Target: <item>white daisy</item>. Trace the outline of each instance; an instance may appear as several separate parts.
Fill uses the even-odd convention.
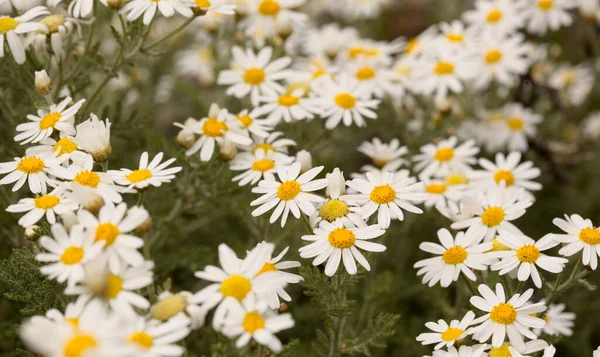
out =
[[[471,172],[470,175],[476,184],[482,184],[486,186],[490,185],[499,185],[503,182],[510,192],[521,189],[529,191],[536,191],[541,190],[542,184],[532,180],[539,177],[541,173],[540,169],[533,166],[532,161],[520,162],[523,155],[519,152],[511,152],[507,155],[498,152],[495,157],[495,163],[483,158],[478,159],[479,165],[485,170]],[[531,201],[534,198],[530,197]]]
[[[452,346],[448,348],[448,351],[439,350],[433,351],[433,357],[481,357],[482,353],[486,346],[487,345],[476,345],[470,346],[462,345],[457,349],[456,347]]]
[[[76,19],[62,15],[63,14],[52,14],[43,18],[43,19],[39,22],[47,27],[44,31],[39,31],[30,35],[31,37],[27,40],[31,41],[36,51],[47,52],[47,43],[49,42],[53,53],[59,60],[63,59],[65,54],[63,48],[64,42],[70,35],[75,27],[79,25],[79,23]]]
[[[524,25],[525,17],[523,13],[521,3],[510,0],[477,0],[475,3],[475,9],[464,12],[463,18],[466,22],[474,26],[478,29],[496,35],[501,35],[513,33]]]
[[[380,139],[376,137],[371,142],[367,141],[361,143],[357,150],[370,158],[375,166],[382,171],[396,171],[403,165],[408,164],[408,160],[401,158],[409,152],[406,146],[400,146],[400,141],[395,138],[388,143],[383,143]]]
[[[286,92],[279,94],[273,94],[262,96],[260,99],[261,102],[266,103],[256,109],[260,115],[267,115],[265,121],[271,126],[277,126],[282,120],[289,124],[294,120],[314,119],[314,114],[320,113],[320,108],[311,100],[303,97],[303,90],[299,89],[290,93]]]
[[[461,272],[470,280],[475,281],[476,276],[471,269],[480,270],[487,270],[487,267],[491,262],[490,258],[484,253],[492,248],[492,243],[482,243],[486,229],[479,227],[473,227],[464,232],[457,232],[456,238],[453,238],[450,232],[446,229],[440,229],[437,234],[442,245],[426,242],[420,244],[419,248],[423,251],[438,255],[438,256],[419,261],[413,266],[418,269],[417,276],[424,275],[422,282],[427,283],[431,287],[440,282],[441,287],[447,287],[453,282],[458,280]]]
[[[443,212],[445,209],[449,201],[459,201],[464,194],[464,185],[461,184],[453,185],[447,183],[448,180],[436,179],[428,179],[426,178],[420,181],[424,184],[424,192],[428,194],[428,198],[423,203],[426,208],[435,207],[438,211]],[[452,178],[456,175],[450,175],[448,177]]]
[[[47,175],[62,177],[61,163],[68,158],[65,156],[57,158],[55,154],[51,156],[25,156],[21,158],[14,158],[15,161],[0,163],[0,174],[8,174],[0,180],[0,185],[10,184],[16,182],[12,189],[13,193],[23,186],[27,180],[31,193],[40,193],[44,196],[47,192],[47,185],[54,185],[53,180]]]
[[[0,58],[4,56],[4,48],[5,38],[13,57],[17,64],[22,64],[26,61],[25,51],[25,47],[22,39],[19,35],[36,31],[45,31],[45,25],[31,20],[43,15],[48,15],[49,13],[48,9],[43,6],[37,6],[32,8],[20,16],[15,17],[5,16],[0,16]]]
[[[504,343],[506,336],[512,345],[518,350],[525,350],[525,344],[523,340],[523,336],[534,340],[537,338],[529,328],[542,328],[545,324],[545,320],[530,315],[533,313],[537,313],[545,311],[546,307],[543,302],[533,304],[527,303],[535,290],[529,289],[522,294],[514,294],[507,302],[503,287],[499,282],[496,286],[496,294],[487,286],[482,284],[477,288],[482,297],[474,296],[470,298],[470,303],[487,314],[476,319],[474,323],[481,324],[473,328],[473,338],[481,342],[485,342],[492,338],[492,346],[498,348]]]
[[[358,40],[348,43],[346,51],[340,54],[340,56],[336,60],[341,63],[345,63],[356,60],[367,60],[374,65],[390,66],[396,54],[400,52],[405,47],[402,38],[391,42],[385,41],[377,41],[370,39],[358,39]]]
[[[390,75],[392,79],[396,84],[395,91],[392,95],[395,98],[404,99],[407,92],[414,93],[417,86],[415,84],[415,70],[418,74],[418,70],[420,63],[414,56],[404,54],[399,57],[393,65]]]
[[[370,265],[358,248],[371,252],[383,252],[387,248],[381,244],[368,241],[384,234],[385,230],[378,225],[373,225],[360,228],[346,228],[341,221],[330,223],[326,221],[321,221],[318,228],[315,229],[312,235],[303,235],[302,239],[311,243],[298,249],[302,258],[315,258],[312,263],[315,267],[327,261],[325,268],[325,274],[332,277],[338,269],[341,260],[343,262],[344,268],[349,274],[353,275],[357,273],[356,261],[368,271],[370,271]]]
[[[230,169],[233,171],[245,171],[233,177],[232,182],[239,181],[239,186],[244,186],[248,184],[254,185],[262,179],[271,181],[275,181],[275,174],[279,168],[283,168],[290,165],[295,159],[279,152],[269,151],[265,152],[261,147],[254,152],[244,152],[237,155],[230,163]]]
[[[528,148],[528,143],[527,138],[537,134],[536,125],[542,122],[542,116],[537,114],[517,103],[509,104],[504,108],[506,119],[506,124],[509,130],[506,132],[507,136],[503,139],[501,134],[496,136],[496,137],[506,142],[509,151],[520,151],[525,152]]]
[[[134,0],[127,3],[120,11],[122,13],[127,13],[127,21],[134,21],[143,15],[143,22],[145,25],[149,25],[158,10],[164,17],[172,17],[176,12],[187,18],[194,16],[191,8],[184,4],[179,0]]]
[[[241,147],[242,150],[249,151],[255,153],[257,150],[262,149],[267,153],[270,151],[288,154],[288,147],[296,146],[296,142],[290,139],[283,137],[284,133],[278,131],[270,133],[267,137],[260,137],[255,135],[251,135],[254,143],[252,145]]]
[[[187,0],[186,5],[190,6],[190,7],[199,9],[206,14],[210,12],[219,14],[224,15],[235,15],[236,5],[229,2],[229,0]]]
[[[307,53],[314,57],[325,57],[330,59],[334,59],[347,48],[349,44],[359,39],[358,31],[355,28],[351,27],[340,28],[339,24],[335,23],[324,24],[322,27],[306,29],[306,40],[303,45]]]
[[[345,73],[350,74],[362,85],[367,86],[376,98],[382,98],[386,95],[394,95],[397,91],[398,86],[395,82],[393,71],[387,66],[375,65],[370,61],[363,59],[348,64],[344,70]]]
[[[152,320],[148,321],[143,317],[136,317],[132,324],[127,330],[127,343],[135,352],[135,356],[144,357],[177,357],[182,355],[186,352],[183,347],[176,344],[187,336],[191,331],[189,327],[190,321],[184,314],[180,314],[165,322],[161,323]]]
[[[75,135],[74,121],[74,117],[85,101],[85,98],[70,106],[72,101],[72,97],[68,97],[58,104],[52,104],[48,110],[38,110],[37,115],[26,115],[31,122],[20,124],[15,128],[20,133],[15,136],[14,140],[21,143],[21,145],[38,142],[52,135],[55,129],[63,135]]]
[[[273,38],[279,35],[279,30],[283,27],[288,35],[292,30],[302,27],[308,20],[308,14],[294,10],[304,4],[306,0],[247,0],[247,17],[239,24],[240,28],[244,29],[247,37],[253,39],[257,47],[262,48],[266,39]]]
[[[449,93],[460,94],[464,88],[463,82],[473,76],[472,68],[466,60],[464,51],[458,52],[453,52],[446,48],[440,48],[435,56],[427,56],[421,60],[424,62],[416,69],[415,78],[415,82],[418,92],[428,96],[434,95],[437,100],[445,99]]]
[[[64,314],[56,309],[51,309],[46,312],[45,317],[59,324],[67,322],[66,323],[70,324],[73,329],[77,329],[79,324],[79,320],[81,317],[90,298],[86,296],[80,296],[76,301],[70,303],[66,306]]]
[[[69,4],[68,8],[68,12],[73,16],[77,18],[86,18],[92,15],[93,9],[93,5],[95,0],[74,0]],[[56,6],[63,0],[48,0],[48,6]],[[107,6],[107,0],[98,0],[105,6]]]
[[[443,46],[449,47],[453,51],[459,51],[467,49],[472,43],[476,35],[473,27],[466,27],[462,21],[458,20],[453,20],[451,23],[443,22],[439,24],[440,35],[438,36],[437,41]]]
[[[40,145],[30,147],[26,149],[26,156],[51,156],[54,152],[59,157],[63,155],[75,162],[81,162],[86,154],[82,151],[79,150],[79,148],[75,142],[73,137],[69,136],[65,136],[57,141],[50,137],[43,139],[39,142]],[[62,165],[66,166],[69,161],[64,161]]]
[[[62,215],[68,212],[75,211],[80,206],[73,202],[64,194],[65,190],[65,186],[59,186],[48,194],[40,196],[36,196],[36,198],[27,198],[21,199],[18,203],[8,206],[6,211],[14,213],[19,212],[28,212],[19,219],[18,224],[25,228],[35,224],[43,217],[45,216],[48,223],[52,225],[56,223],[56,215]]]
[[[120,193],[121,189],[113,184],[112,178],[110,174],[102,172],[97,172],[93,171],[94,161],[91,155],[85,155],[83,162],[77,162],[65,169],[61,171],[61,177],[74,183],[91,188],[97,194],[102,197],[104,201],[116,203],[120,203],[122,200]]]
[[[533,340],[524,343],[525,348],[521,350],[518,350],[509,343],[505,343],[498,347],[494,347],[491,345],[484,345],[486,349],[490,349],[483,353],[480,357],[487,357],[504,356],[502,355],[513,357],[530,357],[536,353],[543,350],[548,352],[548,348],[553,346],[548,346],[548,343],[542,340]],[[554,354],[548,354],[545,351],[544,353],[543,357],[552,357]]]
[[[475,155],[479,152],[479,148],[475,146],[475,140],[468,140],[457,146],[458,139],[454,136],[448,139],[442,140],[435,144],[426,144],[420,148],[421,154],[413,156],[413,160],[416,162],[415,169],[419,173],[419,177],[429,177],[433,176],[442,177],[454,172],[467,172],[471,170],[470,165],[475,164],[476,160]]]
[[[584,265],[589,265],[593,271],[598,267],[598,255],[600,255],[600,228],[595,227],[590,219],[583,219],[580,215],[574,214],[570,216],[565,215],[565,219],[557,218],[553,219],[553,223],[567,234],[550,234],[553,238],[564,245],[559,251],[559,254],[568,257],[573,255],[583,250],[582,260]]]
[[[554,70],[548,80],[548,85],[551,87],[564,93],[565,105],[579,105],[583,103],[588,96],[595,83],[593,75],[594,70],[584,63],[576,66],[565,64],[561,65]]]
[[[569,337],[573,335],[573,328],[575,325],[575,321],[576,315],[573,313],[565,311],[565,304],[551,304],[542,318],[547,322],[543,329],[533,329],[534,333],[539,337],[543,333],[552,336],[564,336]]]
[[[104,122],[98,119],[98,117],[92,113],[89,119],[76,126],[76,135],[73,141],[78,147],[91,155],[96,162],[104,162],[110,158],[112,153],[112,148],[110,142],[110,126],[111,124],[107,118]]]
[[[275,181],[263,180],[259,182],[258,186],[252,189],[252,193],[259,193],[263,195],[251,202],[250,206],[260,206],[251,213],[255,217],[259,216],[272,209],[275,208],[269,220],[273,224],[281,215],[281,227],[285,226],[290,210],[294,217],[299,219],[302,211],[305,215],[309,216],[313,214],[315,210],[313,202],[321,202],[325,199],[309,192],[318,190],[327,186],[327,179],[322,179],[312,180],[323,170],[323,166],[315,167],[300,175],[301,164],[296,162],[288,167],[281,168],[277,172],[278,177],[281,182]]]
[[[568,10],[578,7],[576,1],[566,0],[526,0],[524,3],[526,7],[524,9],[524,15],[528,18],[527,31],[535,34],[544,35],[549,29],[553,31],[557,30],[561,27],[571,26],[573,20]]]
[[[256,108],[251,111],[245,109],[238,113],[235,117],[241,124],[241,130],[245,132],[249,135],[253,135],[261,138],[265,138],[269,136],[269,132],[273,130],[272,125],[264,119],[258,118],[264,114]]]
[[[116,170],[108,170],[117,185],[127,186],[127,191],[133,187],[137,189],[143,189],[149,186],[160,187],[162,183],[167,183],[174,179],[176,173],[181,171],[183,167],[175,167],[167,168],[170,164],[174,162],[176,158],[172,158],[160,164],[164,154],[161,152],[156,155],[150,163],[148,163],[148,153],[144,152],[141,156],[139,164],[139,169],[133,170],[126,169]]]
[[[434,332],[422,333],[416,338],[417,341],[422,342],[423,345],[436,344],[435,348],[433,349],[438,350],[443,347],[449,348],[453,346],[456,341],[463,339],[469,335],[469,331],[468,329],[471,325],[476,315],[472,311],[468,311],[461,320],[452,320],[449,325],[447,322],[441,319],[437,322],[429,322],[424,325]]]
[[[204,308],[197,304],[192,303],[189,301],[193,294],[187,291],[180,291],[175,294],[168,291],[164,291],[158,296],[157,301],[152,307],[150,311],[150,317],[159,321],[165,322],[179,314],[184,313],[191,319],[190,327],[193,329],[197,329],[203,326],[208,311]]]

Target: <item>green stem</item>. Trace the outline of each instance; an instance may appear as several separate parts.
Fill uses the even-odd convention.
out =
[[[258,357],[262,357],[264,354],[264,346],[259,344],[257,348],[257,352],[256,356]]]
[[[525,284],[525,282],[523,281],[519,281],[519,282],[515,291],[515,293],[520,293],[518,294],[522,293],[523,288]]]
[[[68,82],[78,72],[82,65],[91,47],[92,42],[95,31],[95,27],[96,23],[95,18],[90,27],[89,33],[85,45],[84,50],[81,56],[73,68],[66,76],[64,79],[64,82]],[[57,95],[63,82],[62,75],[59,78],[59,84],[56,89]],[[92,14],[95,15],[96,13],[97,1],[94,1],[93,6]]]
[[[306,216],[306,215],[302,213],[301,215],[301,219],[304,225],[309,233],[309,234],[313,234],[313,230],[310,224],[309,220]]]
[[[574,265],[572,269],[571,273],[566,281],[562,284],[560,284],[563,275],[562,271],[558,276],[553,288],[553,290],[546,300],[546,306],[550,306],[554,300],[571,287],[575,282],[583,277],[588,273],[587,270],[580,272],[580,267],[582,264],[582,254]]]
[[[513,291],[511,283],[508,278],[506,274],[502,276],[502,278],[503,284],[508,295],[508,296],[512,296],[513,295]]]
[[[140,192],[139,193],[138,200],[136,204],[138,206],[142,206],[146,195],[147,194],[147,190],[145,190]]]
[[[144,52],[154,48],[177,34],[187,27],[189,24],[195,20],[194,16],[187,20],[181,25],[168,34],[164,37],[150,45],[142,49],[141,51]]]
[[[474,296],[478,295],[478,293],[472,281],[466,277],[463,276],[463,279],[462,279],[469,290],[473,295]]]

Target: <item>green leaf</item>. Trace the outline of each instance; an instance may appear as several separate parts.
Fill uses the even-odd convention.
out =
[[[345,341],[341,352],[346,355],[361,355],[370,356],[372,353],[371,348],[384,348],[386,345],[386,339],[395,334],[395,325],[400,316],[398,315],[387,313],[379,313],[373,320],[369,321],[368,325],[356,338]]]

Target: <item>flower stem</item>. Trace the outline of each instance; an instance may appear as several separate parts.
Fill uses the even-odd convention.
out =
[[[191,18],[187,20],[181,25],[168,34],[164,37],[150,45],[142,49],[141,51],[144,52],[154,48],[172,37],[187,27],[191,22],[195,20],[195,17],[191,17]]]

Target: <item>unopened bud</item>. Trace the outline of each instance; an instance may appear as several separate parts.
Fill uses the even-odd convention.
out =
[[[337,199],[340,195],[344,195],[346,190],[346,186],[345,181],[343,174],[339,169],[340,168],[335,168],[332,173],[327,174],[326,177],[328,180],[328,185],[326,188],[326,195],[331,198]]]
[[[166,321],[178,314],[185,311],[187,305],[187,301],[186,297],[179,294],[171,295],[159,301],[152,306],[150,313],[151,317],[162,321]]]
[[[311,153],[305,150],[300,150],[296,155],[296,161],[300,163],[301,164],[301,168],[300,173],[304,173],[312,168],[312,158]]]
[[[186,150],[188,149],[195,143],[196,139],[194,133],[188,130],[183,129],[179,132],[176,137],[176,143],[181,147]]]
[[[281,303],[279,309],[278,307],[278,312],[280,313],[284,313],[288,312],[289,309],[287,304],[285,303]]]
[[[281,38],[281,39],[285,41],[292,33],[293,29],[290,22],[284,22],[278,22],[276,25],[276,29],[277,33]]]
[[[227,139],[224,139],[220,146],[220,156],[223,161],[230,161],[234,159],[236,157],[237,153],[237,148],[234,143]]]
[[[61,215],[61,220],[62,218],[63,225],[67,231],[71,230],[73,226],[79,224],[79,221],[76,214],[73,212],[68,212],[66,213]]]
[[[90,153],[96,163],[103,163],[109,160],[112,156],[112,147],[109,143],[108,145],[103,148],[103,149],[93,152]]]
[[[25,239],[29,240],[30,241],[36,241],[38,240],[40,236],[37,231],[41,228],[40,227],[36,225],[33,225],[26,228],[24,234]]]
[[[147,232],[151,229],[152,225],[152,220],[150,216],[148,215],[146,219],[134,229],[134,233],[139,236]]]
[[[38,93],[42,95],[46,95],[50,93],[52,90],[52,81],[45,70],[41,70],[43,71],[36,71],[35,74],[35,88]]]
[[[95,214],[99,212],[100,210],[104,205],[104,199],[99,195],[95,193],[94,192],[90,198],[85,202],[82,204],[83,208],[84,208],[90,212]]]
[[[192,6],[192,11],[194,15],[198,17],[206,15],[207,11],[207,10],[197,6],[193,7]]]
[[[125,2],[125,0],[107,0],[107,3],[108,7],[114,10],[119,10],[124,6]]]

